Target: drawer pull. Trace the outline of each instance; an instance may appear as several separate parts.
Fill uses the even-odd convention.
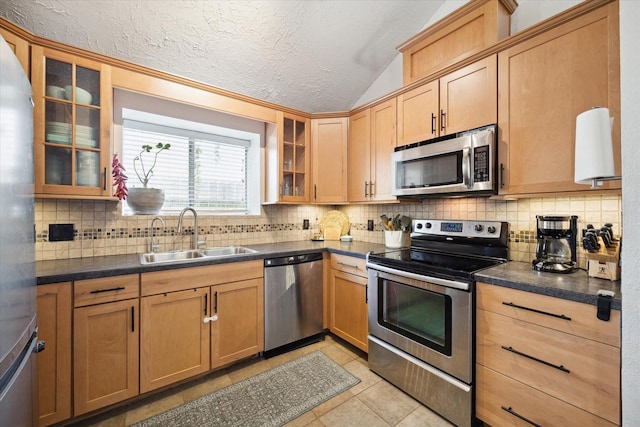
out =
[[[516,354],[530,359],[543,364],[554,368],[564,372],[566,373],[570,373],[570,370],[569,370],[562,365],[556,365],[538,358],[516,350],[511,347],[502,346],[501,345],[502,349],[512,352]]]
[[[100,293],[116,291],[123,290],[126,288],[124,287],[114,287],[116,288],[102,289],[98,289],[91,291],[90,290],[90,294],[96,294]]]
[[[532,426],[541,427],[540,425],[532,421],[512,410],[512,408],[510,407],[501,406],[501,409],[522,420],[532,425]]]
[[[530,311],[541,314],[554,317],[565,320],[571,321],[571,318],[561,314],[560,315],[543,311],[523,306],[518,305],[510,302],[502,302],[503,305],[507,305],[508,306],[525,310]]]
[[[358,265],[350,264],[339,261],[338,260],[337,264],[340,265],[347,267],[353,268],[355,269],[359,269]]]

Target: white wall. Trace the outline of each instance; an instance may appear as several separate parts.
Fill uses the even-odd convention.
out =
[[[640,275],[640,199],[640,151],[637,146],[640,139],[640,85],[638,81],[638,71],[640,67],[640,53],[637,48],[640,38],[640,28],[636,19],[640,16],[640,2],[629,0],[620,0],[621,96],[622,156],[623,182],[623,226],[624,232],[622,282],[622,392],[623,426],[640,426],[640,328],[640,311],[637,306],[640,299],[640,284],[637,279]]]

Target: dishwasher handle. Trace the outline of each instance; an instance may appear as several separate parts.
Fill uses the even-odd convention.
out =
[[[322,253],[308,253],[304,254],[300,254],[283,257],[267,259],[264,260],[264,267],[266,268],[298,264],[316,261],[321,261],[323,257]]]

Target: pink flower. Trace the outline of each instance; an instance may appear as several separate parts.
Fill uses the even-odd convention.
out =
[[[119,200],[125,200],[128,194],[126,183],[128,176],[124,173],[125,169],[124,167],[118,159],[117,154],[114,154],[113,157],[112,166],[113,186],[116,187],[113,195],[119,198]]]

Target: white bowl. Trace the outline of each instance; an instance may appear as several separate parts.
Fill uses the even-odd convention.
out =
[[[66,95],[65,91],[66,90],[61,87],[56,86],[52,85],[47,85],[46,88],[46,92],[45,92],[47,96],[60,99],[65,99]]]
[[[87,91],[81,88],[76,86],[75,91],[76,92],[75,97],[75,102],[86,104],[90,104],[92,100],[92,95]],[[72,99],[72,86],[68,85],[69,86],[65,86],[65,97],[68,101]]]

